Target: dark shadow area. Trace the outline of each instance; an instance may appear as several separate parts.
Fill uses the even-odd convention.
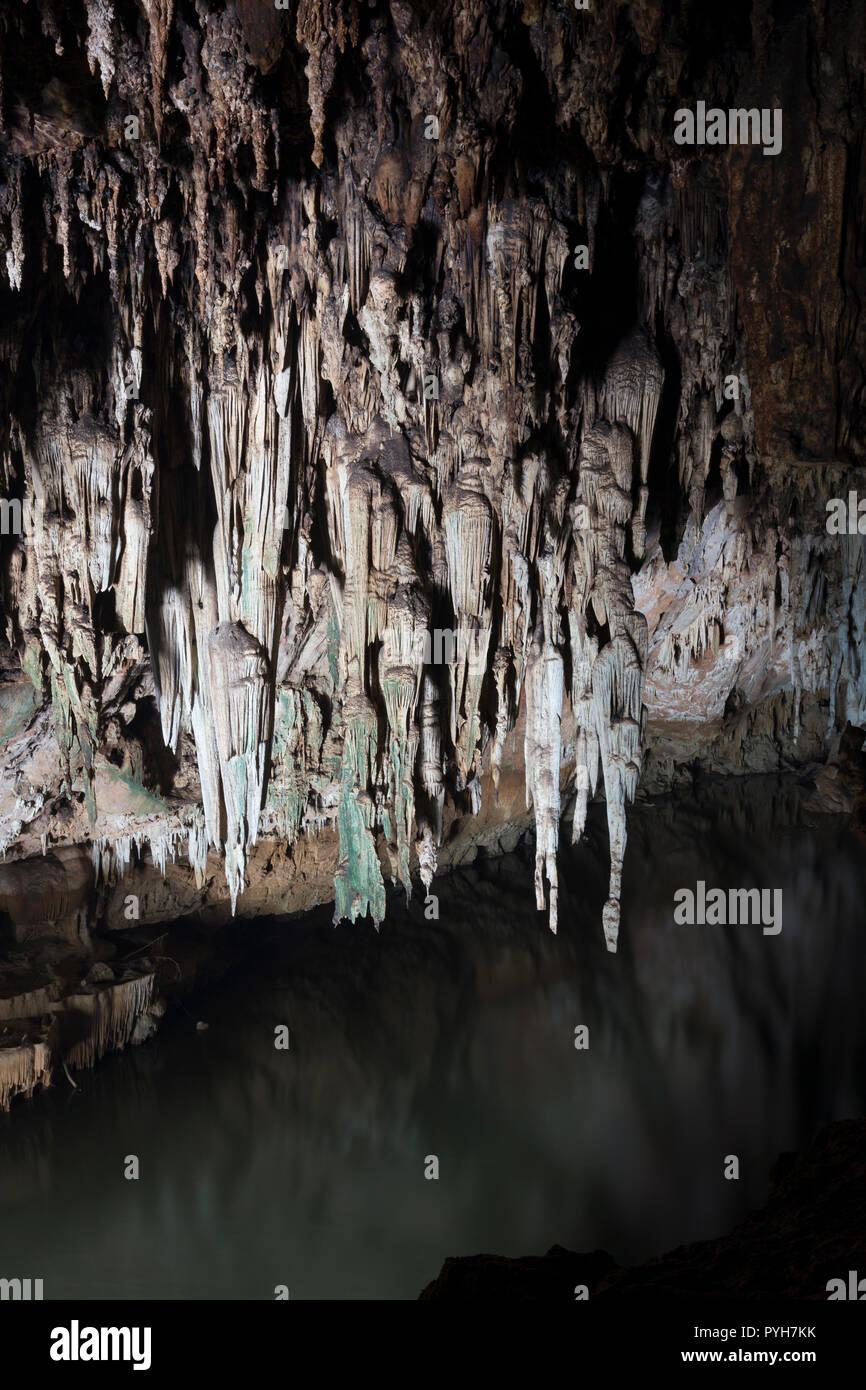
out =
[[[599,921],[608,876],[604,807],[594,807],[585,843],[560,853],[560,932],[554,938],[533,903],[531,843],[434,880],[439,919],[427,920],[420,892],[408,909],[395,892],[379,934],[368,924],[332,926],[330,905],[301,918],[238,923],[231,943],[242,959],[215,989],[173,1004],[157,1038],[65,1083],[0,1118],[0,1263],[44,1272],[47,1297],[271,1298],[279,1282],[296,1298],[416,1298],[449,1255],[604,1249],[623,1265],[729,1230],[766,1197],[768,1171],[780,1151],[804,1148],[822,1125],[866,1110],[866,1035],[856,982],[866,966],[866,939],[857,931],[866,880],[861,845],[837,817],[808,822],[797,783],[744,781],[712,784],[631,813],[620,953],[606,953]],[[782,888],[783,930],[769,937],[758,927],[676,926],[673,892],[700,879],[709,885]],[[740,1155],[740,1180],[724,1180],[724,1156]],[[140,1158],[139,1182],[122,1178],[127,1154]],[[424,1179],[429,1156],[439,1158],[439,1180]],[[276,1028],[289,1028],[289,1049],[275,1048]],[[575,1047],[577,1027],[588,1028],[588,1049]],[[174,945],[150,949],[174,957]]]

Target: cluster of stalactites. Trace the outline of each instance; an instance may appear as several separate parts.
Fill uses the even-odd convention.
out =
[[[573,425],[565,387],[579,323],[562,294],[572,237],[542,198],[490,199],[480,154],[470,181],[479,203],[443,223],[435,307],[401,289],[412,246],[402,193],[377,174],[361,197],[338,131],[338,169],[289,188],[282,224],[256,222],[265,260],[249,259],[240,210],[222,195],[224,172],[246,140],[254,153],[253,188],[267,188],[277,152],[240,63],[227,72],[219,45],[231,35],[232,16],[210,17],[201,49],[187,45],[183,88],[164,92],[173,0],[146,0],[157,143],[165,98],[182,102],[193,139],[191,176],[179,179],[190,246],[167,212],[171,181],[158,166],[135,182],[141,206],[124,201],[124,178],[108,161],[97,180],[60,161],[52,176],[57,211],[50,212],[69,283],[78,289],[85,273],[74,250],[80,239],[107,268],[117,308],[111,375],[118,448],[81,473],[99,482],[72,510],[89,520],[75,550],[91,557],[86,577],[74,558],[45,554],[32,569],[42,587],[27,625],[49,656],[57,705],[95,742],[105,658],[91,619],[93,595],[114,587],[118,618],[129,633],[146,631],[164,740],[177,753],[185,732],[194,739],[204,811],[196,862],[210,844],[223,848],[233,908],[243,890],[246,859],[259,834],[269,775],[292,779],[285,754],[273,757],[277,719],[286,749],[295,747],[306,707],[280,681],[280,640],[286,608],[307,604],[314,570],[310,518],[320,501],[316,472],[322,447],[330,591],[338,630],[333,721],[342,734],[337,916],[385,910],[376,834],[384,829],[406,892],[413,834],[424,884],[431,882],[441,827],[445,758],[477,810],[490,700],[495,699],[489,764],[498,790],[505,741],[525,690],[527,799],[534,809],[538,839],[536,895],[556,928],[556,864],[564,677],[562,612],[569,612],[573,661],[594,714],[579,729],[579,779],[591,765],[591,739],[612,787],[621,763],[624,794],[631,795],[639,759],[628,740],[630,666],[623,653],[635,625],[623,539],[630,525],[632,555],[643,555],[650,447],[663,382],[648,334],[638,329],[618,350],[601,385],[586,390],[580,500],[588,524],[577,542],[593,581],[573,606],[564,579],[571,530],[562,491],[540,451],[525,455],[526,440],[557,412],[563,433]],[[145,598],[159,500],[145,412],[128,401],[179,386],[173,365],[158,382],[142,376],[150,336],[181,344],[192,464],[210,472],[215,528],[179,521],[176,553]],[[324,103],[333,77],[334,50],[356,40],[338,17],[304,2],[296,31],[307,52],[315,165],[323,166]],[[88,0],[87,60],[107,91],[125,78],[111,4]],[[454,647],[442,686],[424,661],[433,599],[441,610],[450,598]],[[548,400],[535,363],[539,321],[549,324],[551,377],[561,385]],[[240,287],[251,268],[264,328],[247,330]],[[10,281],[20,287],[23,258],[20,222],[12,213],[7,261]],[[211,60],[219,77],[223,122],[214,125],[202,92]],[[295,784],[276,789],[292,832],[304,819]],[[602,465],[590,437],[606,421],[622,421]],[[77,625],[52,610],[53,595],[72,583]],[[593,261],[600,192],[586,193],[585,222]],[[184,305],[178,268],[191,249],[195,292]],[[215,235],[210,201],[218,189],[225,215]],[[595,633],[605,626],[612,638],[600,654]],[[164,304],[147,302],[158,277]],[[632,507],[632,452],[639,476]],[[331,397],[330,435],[322,442]]]
[[[378,421],[361,443],[338,430],[329,445],[326,489],[329,533],[335,558],[344,573],[335,582],[340,633],[338,657],[345,729],[341,772],[340,847],[334,920],[371,913],[377,923],[384,914],[384,892],[375,836],[380,826],[395,849],[394,878],[411,894],[410,855],[416,821],[416,778],[441,811],[441,762],[438,739],[438,691],[425,671],[431,607],[417,570],[409,526],[429,511],[419,494],[421,486],[399,437]],[[418,826],[424,853],[422,867],[428,880],[436,869],[434,827]],[[379,750],[375,698],[382,699],[386,725],[385,748]]]
[[[622,869],[626,840],[626,803],[634,799],[640,774],[644,717],[643,699],[648,643],[646,620],[635,608],[627,549],[630,537],[632,557],[640,560],[645,550],[650,452],[665,373],[648,333],[638,327],[618,346],[600,383],[584,382],[584,427],[578,455],[576,494],[566,511],[568,483],[551,488],[539,460],[528,459],[518,505],[506,494],[503,593],[509,599],[510,615],[502,618],[507,647],[500,647],[493,665],[499,710],[493,751],[494,779],[508,721],[507,687],[511,663],[525,672],[526,710],[525,754],[527,803],[534,808],[536,828],[536,897],[539,910],[546,906],[545,878],[548,886],[550,927],[556,931],[558,887],[556,863],[560,809],[561,720],[565,685],[560,615],[563,598],[567,613],[572,675],[572,703],[576,726],[576,792],[573,838],[577,842],[585,827],[589,797],[595,792],[601,765],[606,795],[611,861],[609,893],[602,918],[607,949],[617,950]],[[535,625],[528,648],[530,595],[535,599]]]
[[[165,743],[176,751],[182,730],[191,730],[195,744],[207,834],[211,844],[223,847],[233,912],[244,887],[245,865],[259,830],[274,719],[276,651],[283,605],[281,558],[292,469],[291,392],[297,379],[293,361],[275,376],[267,360],[248,372],[246,381],[225,370],[220,388],[211,391],[205,405],[216,521],[212,537],[185,547],[178,582],[163,584],[148,627],[155,685]]]
[[[557,860],[560,812],[561,726],[564,687],[564,665],[561,653],[548,636],[536,635],[531,647],[525,675],[526,703],[525,767],[527,802],[534,810],[536,833],[535,887],[537,909],[545,908],[545,876],[549,886],[549,927],[555,933],[558,925],[558,883]]]
[[[631,476],[634,441],[627,425],[599,421],[583,436],[579,459],[579,496],[571,511],[573,534],[573,607],[570,617],[573,670],[573,705],[577,728],[576,755],[576,804],[573,833],[577,840],[585,827],[588,797],[596,788],[600,761],[604,780],[611,858],[609,893],[602,918],[607,949],[615,952],[618,938],[622,868],[626,842],[626,803],[634,799],[640,774],[642,753],[643,697],[648,641],[646,620],[635,608],[626,553],[626,529],[632,518]]]
[[[73,372],[67,394],[47,390],[34,430],[15,429],[24,463],[24,500],[20,549],[13,553],[8,618],[14,617],[21,638],[23,667],[38,690],[51,698],[64,776],[69,786],[73,785],[73,762],[82,768],[88,814],[95,820],[95,756],[100,742],[103,704],[122,687],[124,661],[138,649],[135,634],[144,633],[148,561],[154,525],[155,477],[147,412],[136,406],[127,444],[98,425],[86,376]],[[101,597],[111,592],[122,632],[102,632],[97,614]]]

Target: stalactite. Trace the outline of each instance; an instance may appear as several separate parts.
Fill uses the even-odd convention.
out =
[[[208,659],[222,787],[227,820],[226,855],[226,875],[231,891],[233,912],[243,888],[245,864],[251,847],[256,843],[264,789],[271,715],[269,708],[270,677],[268,660],[259,642],[239,622],[220,622],[212,630],[208,639]]]
[[[571,514],[576,549],[574,595],[578,607],[570,626],[577,646],[573,669],[573,697],[577,729],[577,800],[574,834],[579,835],[585,823],[587,797],[594,784],[599,759],[604,779],[611,857],[609,895],[602,918],[607,949],[615,952],[618,939],[621,879],[626,840],[625,804],[636,794],[642,756],[643,690],[647,656],[647,633],[645,617],[636,610],[625,557],[625,528],[631,516],[632,435],[627,426],[598,421],[583,437],[579,458],[580,499]],[[609,640],[601,644],[588,631],[587,620],[590,615],[596,626],[609,629]]]
[[[489,503],[481,487],[479,461],[469,458],[459,479],[449,488],[443,500],[443,518],[450,590],[456,621],[456,651],[451,664],[451,736],[461,773],[466,780],[475,766],[481,735],[479,712],[481,687],[486,670],[491,618],[491,572],[494,544],[494,520]]]
[[[414,776],[419,737],[415,716],[419,698],[430,613],[419,592],[418,581],[408,542],[404,536],[400,542],[394,564],[388,574],[388,595],[382,645],[379,654],[379,686],[382,692],[388,725],[389,755],[387,759],[389,807],[393,808],[397,855],[397,875],[409,898],[411,894],[409,855],[415,813]]]
[[[632,521],[632,547],[636,559],[643,559],[646,541],[645,515],[648,498],[648,471],[654,428],[664,380],[664,372],[653,344],[646,331],[636,330],[621,344],[610,361],[597,403],[599,414],[613,420],[621,420],[628,426],[638,443],[640,462],[640,476],[639,509]]]
[[[525,746],[527,805],[534,808],[536,832],[536,860],[535,877],[536,903],[539,910],[545,907],[544,876],[549,883],[549,925],[552,932],[557,932],[558,877],[556,864],[558,845],[560,806],[561,722],[564,687],[564,667],[561,655],[547,638],[537,636],[533,642],[526,674],[526,735]]]
[[[375,780],[377,749],[376,714],[370,702],[363,694],[354,694],[344,703],[345,748],[343,757],[341,799],[338,821],[341,853],[335,881],[335,923],[347,917],[353,921],[369,912],[377,926],[385,916],[385,894],[373,831],[376,823],[375,802],[370,790]]]

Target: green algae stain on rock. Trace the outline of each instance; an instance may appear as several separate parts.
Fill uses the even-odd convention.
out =
[[[146,788],[134,777],[100,758],[96,762],[95,775],[100,810],[104,814],[124,814],[169,816],[172,810],[165,800]]]
[[[41,692],[30,683],[20,682],[0,691],[0,744],[6,744],[25,731],[41,702]]]

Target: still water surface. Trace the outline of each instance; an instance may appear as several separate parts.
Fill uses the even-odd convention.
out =
[[[44,1278],[46,1298],[270,1299],[279,1283],[296,1299],[414,1299],[450,1254],[539,1254],[556,1242],[581,1251],[604,1247],[622,1262],[641,1261],[683,1242],[722,1234],[765,1197],[769,1164],[834,1118],[866,1114],[864,1019],[866,855],[836,818],[805,825],[793,790],[751,785],[747,791],[638,807],[631,817],[620,953],[605,953],[600,921],[606,874],[603,826],[596,816],[587,845],[560,853],[560,934],[554,939],[534,905],[531,852],[485,861],[438,879],[439,922],[394,900],[380,934],[363,925],[333,929],[328,910],[295,922],[242,924],[257,954],[188,1008],[210,1026],[202,1033],[179,1007],[171,1011],[157,1040],[77,1076],[78,1092],[62,1083],[0,1119],[0,1276]],[[710,886],[782,888],[784,929],[774,938],[754,927],[680,927],[673,924],[673,893],[702,879]],[[722,1177],[727,1154],[740,1155],[741,1181]],[[291,1050],[275,1051],[274,1028],[291,1028]],[[140,1180],[123,1179],[124,1159],[140,1158]],[[575,1050],[574,1029],[589,1025],[589,1051]],[[426,1156],[439,1157],[439,1181],[424,1180]]]

